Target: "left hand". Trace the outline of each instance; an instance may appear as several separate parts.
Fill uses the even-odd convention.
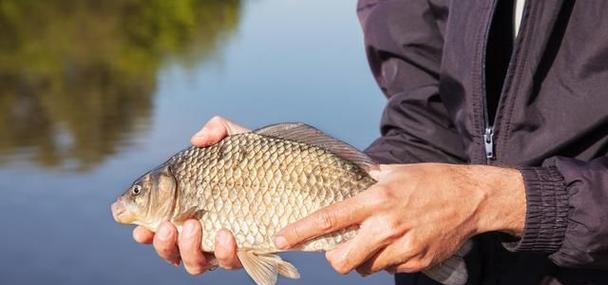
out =
[[[477,234],[490,231],[505,231],[515,235],[522,234],[525,217],[525,194],[523,180],[518,170],[490,166],[426,163],[405,165],[381,165],[380,170],[370,174],[379,182],[367,190],[349,199],[339,202],[317,211],[311,215],[286,227],[275,236],[275,242],[279,248],[289,248],[309,239],[357,224],[360,229],[356,237],[327,252],[326,257],[334,269],[343,275],[355,269],[365,275],[382,270],[393,272],[417,272],[428,268],[452,256],[467,239]]]
[[[185,222],[182,233],[178,234],[177,228],[170,222],[163,222],[157,230],[158,234],[150,231],[141,226],[136,227],[133,231],[133,237],[138,243],[145,244],[153,244],[154,248],[160,257],[173,265],[178,266],[183,259],[184,266],[187,272],[193,275],[201,274],[209,270],[213,266],[211,260],[202,252],[200,248],[202,237],[202,231],[200,222],[193,219]],[[195,134],[191,139],[192,144],[198,147],[205,147],[219,142],[227,136],[247,132],[248,130],[224,118],[217,116],[209,120],[202,129]],[[216,233],[215,240],[215,248],[214,255],[219,266],[229,270],[241,268],[242,266],[236,254],[237,250],[235,238],[228,230],[221,230]]]

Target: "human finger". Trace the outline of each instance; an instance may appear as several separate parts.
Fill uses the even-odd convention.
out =
[[[153,239],[153,245],[155,249],[159,256],[168,262],[176,266],[178,266],[180,262],[179,251],[176,244],[177,238],[177,231],[175,227],[169,222],[164,222],[159,228]]]
[[[215,246],[215,255],[217,259],[219,266],[225,269],[231,270],[241,268],[242,266],[238,258],[237,253],[237,247],[236,242],[232,233],[227,230],[223,229],[218,231],[216,235]]]
[[[408,255],[409,249],[406,248],[406,246],[400,243],[393,243],[388,245],[373,256],[368,259],[363,263],[357,267],[357,271],[362,275],[368,275],[382,270],[386,270],[392,273],[394,273],[395,266],[406,262],[410,259],[416,259]]]
[[[197,220],[187,220],[184,224],[178,242],[180,254],[187,272],[193,275],[197,275],[203,273],[209,269],[209,265],[201,249],[202,233],[202,228],[200,224]]]
[[[216,143],[220,141],[227,136],[242,133],[249,131],[249,130],[230,121],[224,118],[219,116],[215,116],[206,123],[201,130],[198,131],[191,139],[192,144],[199,147],[203,147],[211,145]]]
[[[336,231],[349,226],[359,223],[368,216],[370,210],[367,204],[363,202],[362,194],[356,196],[343,201],[338,202],[318,210],[310,215],[285,227],[275,235],[275,245],[281,249],[286,249],[294,246],[308,239]]]
[[[346,274],[358,267],[367,260],[374,255],[385,246],[385,239],[379,234],[368,228],[362,228],[359,232],[353,239],[341,244],[334,249],[327,252],[326,257],[334,269],[339,273]]]
[[[150,244],[152,243],[154,238],[154,234],[153,232],[148,230],[141,226],[137,226],[133,231],[133,239],[137,242],[143,244]]]

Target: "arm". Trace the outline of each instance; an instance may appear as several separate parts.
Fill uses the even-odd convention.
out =
[[[447,14],[444,7],[433,5],[434,1],[360,0],[358,7],[359,16],[365,36],[365,45],[372,72],[388,100],[381,122],[381,136],[367,149],[367,153],[378,161],[385,163],[439,162],[466,162],[456,130],[451,124],[438,92],[438,76],[441,57],[443,27]],[[508,249],[515,251],[531,251],[549,253],[553,262],[560,266],[602,269],[608,269],[608,186],[608,157],[604,156],[588,162],[562,157],[549,158],[541,167],[524,167],[519,169],[524,179],[527,204],[525,230],[519,241],[505,244]]]
[[[550,259],[559,266],[577,268],[600,269],[604,270],[608,269],[608,157],[604,156],[588,162],[562,157],[556,157],[546,160],[541,167],[520,168],[526,185],[527,207],[525,230],[521,239],[517,242],[504,244],[509,249],[515,251],[532,251],[550,253]]]
[[[364,34],[366,51],[371,69],[378,84],[388,99],[381,121],[381,136],[366,151],[370,156],[384,163],[441,162],[461,163],[466,160],[459,135],[450,120],[446,109],[439,94],[439,73],[443,43],[442,32],[448,9],[424,0],[396,1],[359,0],[358,13]]]
[[[463,165],[466,159],[459,134],[453,125],[439,93],[439,73],[443,43],[442,34],[447,8],[422,0],[398,1],[360,0],[358,10],[365,37],[365,44],[372,72],[388,100],[381,123],[382,136],[367,149],[368,155],[384,163],[447,162],[461,164],[404,164],[382,165],[380,172],[373,174],[378,183],[354,198],[329,206],[283,229],[276,237],[277,246],[291,247],[305,240],[349,226],[358,226],[360,230],[357,236],[327,253],[328,260],[339,273],[346,273],[356,268],[365,275],[384,269],[393,272],[416,272],[427,268],[451,256],[467,239],[476,234],[489,231],[505,231],[517,234],[521,233],[525,211],[525,199],[521,175],[517,170],[492,167]]]

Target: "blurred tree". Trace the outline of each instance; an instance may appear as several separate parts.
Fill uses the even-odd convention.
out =
[[[221,43],[237,26],[240,15],[240,0],[178,0],[174,1],[156,0],[0,0],[0,90],[0,162],[11,154],[22,153],[44,166],[73,168],[77,170],[88,170],[101,162],[148,125],[156,81],[156,73],[164,59],[171,58],[186,64],[201,61],[211,56]]]

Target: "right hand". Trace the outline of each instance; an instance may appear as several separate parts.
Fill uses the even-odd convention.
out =
[[[211,256],[207,256],[201,251],[202,229],[200,222],[192,218],[184,223],[181,234],[179,234],[175,226],[169,222],[164,222],[157,230],[156,234],[140,226],[136,227],[133,232],[133,237],[138,243],[145,244],[152,244],[159,256],[171,264],[178,266],[182,260],[185,268],[187,272],[193,275],[201,274],[213,267]],[[207,122],[191,139],[192,144],[199,147],[205,147],[217,143],[227,136],[246,132],[250,130],[233,123],[221,117],[217,116]],[[236,254],[236,242],[232,233],[227,230],[221,230],[216,233],[214,254],[217,261],[217,265],[225,269],[231,270],[241,268],[242,266]]]

